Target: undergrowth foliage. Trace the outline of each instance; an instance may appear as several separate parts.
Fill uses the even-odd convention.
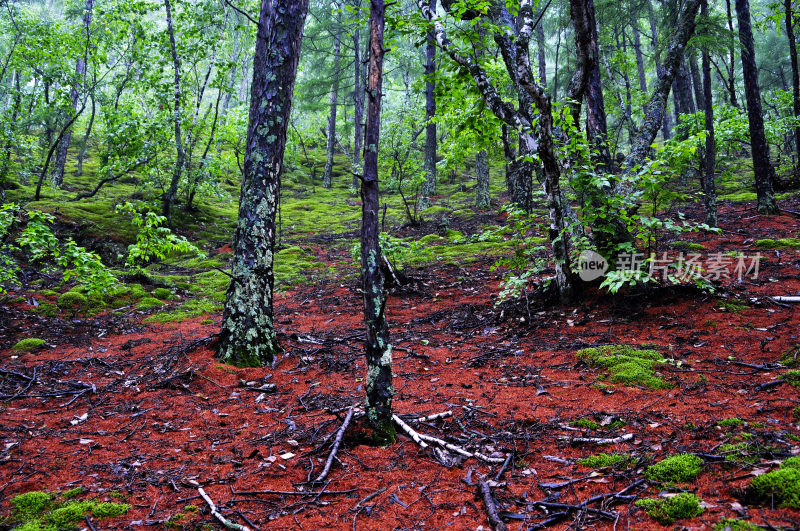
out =
[[[182,236],[176,235],[165,225],[167,218],[149,210],[138,208],[129,201],[116,207],[116,213],[129,215],[131,222],[137,229],[136,243],[129,246],[126,261],[127,266],[133,266],[147,263],[154,259],[161,260],[172,254],[185,253],[196,253],[202,258],[206,257],[197,247]]]

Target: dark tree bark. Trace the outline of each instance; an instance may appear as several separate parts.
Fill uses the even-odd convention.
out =
[[[232,278],[227,291],[217,356],[221,361],[239,366],[258,366],[271,363],[275,353],[280,350],[274,326],[273,309],[274,278],[273,273],[276,216],[287,131],[304,24],[309,0],[262,0],[255,50],[248,131],[238,219],[233,242],[234,256],[231,271]]]
[[[688,63],[691,75],[691,79],[694,92],[695,100],[697,104],[697,110],[700,110],[703,106],[704,96],[703,87],[703,83],[699,66],[698,65],[697,58],[693,53],[688,59]]]
[[[489,190],[490,177],[486,150],[480,150],[476,155],[476,161],[475,165],[477,181],[476,192],[476,209],[483,210],[489,209],[491,205],[490,188]]]
[[[639,88],[643,94],[647,94],[647,84],[641,43],[640,32],[637,23],[633,28],[633,32],[634,36],[633,40],[636,59]]]
[[[570,11],[574,22],[578,18],[585,19],[583,24],[576,26],[575,36],[579,57],[579,64],[584,63],[588,65],[589,71],[589,77],[586,92],[587,139],[595,151],[595,161],[603,171],[611,171],[611,158],[608,143],[607,122],[601,80],[597,29],[594,4],[593,0],[583,0],[579,2],[570,2]],[[583,45],[577,43],[579,39],[588,39],[587,43]],[[590,57],[581,57],[581,54],[590,54]],[[579,12],[573,12],[577,5]]]
[[[14,147],[17,130],[17,122],[21,109],[22,97],[20,77],[22,72],[15,70],[13,84],[14,89],[13,94],[11,111],[11,119],[6,142],[3,148],[2,163],[0,167],[0,198],[5,202],[5,185],[11,162],[12,151]]]
[[[543,22],[540,18],[539,22],[536,27],[537,55],[539,82],[543,87],[547,87],[546,66],[546,58],[545,39],[544,26]],[[538,15],[543,18],[543,11]]]
[[[660,77],[664,74],[664,69],[661,63],[659,49],[658,28],[654,8],[653,10],[652,0],[648,0],[646,4],[648,12],[648,18],[651,35],[651,46],[655,53],[654,59],[657,76]],[[670,139],[672,134],[671,131],[671,121],[668,113],[664,112],[662,121],[663,136],[665,140]]]
[[[731,6],[731,0],[726,0],[726,15],[728,24],[728,28],[730,33],[729,46],[728,83],[726,84],[729,92],[729,101],[732,106],[739,107],[736,93],[735,62],[735,39],[734,35],[735,31],[733,24],[733,18]]]
[[[794,30],[794,26],[792,5],[792,0],[784,0],[786,29],[789,45],[792,74],[793,108],[794,117],[800,117],[800,70],[798,67],[798,56]],[[794,133],[798,163],[800,166],[800,122],[795,127]]]
[[[687,114],[693,114],[697,111],[692,93],[689,72],[685,60],[681,60],[679,68],[678,67],[673,85],[673,95],[676,108],[676,120],[680,115]]]
[[[71,110],[73,115],[77,110],[80,92],[83,80],[86,70],[86,66],[89,50],[89,29],[91,24],[94,0],[86,0],[83,22],[83,32],[86,43],[86,49],[83,57],[78,58],[76,62],[75,77],[75,81],[71,90]],[[72,132],[70,128],[64,135],[59,145],[53,167],[51,177],[52,183],[55,188],[59,188],[63,185],[64,174]]]
[[[434,77],[436,73],[436,43],[434,34],[431,30],[427,35],[425,73],[426,81],[425,85],[426,105],[426,139],[424,157],[425,180],[422,184],[418,207],[419,212],[430,206],[430,198],[436,191],[437,170],[436,165],[437,147],[437,125],[433,122],[436,112],[435,84]],[[436,0],[429,0],[429,7],[434,13],[436,9]]]
[[[174,89],[174,108],[173,112],[174,130],[174,141],[176,149],[176,162],[168,188],[164,195],[162,203],[162,215],[167,218],[167,223],[171,225],[172,210],[177,194],[178,187],[185,163],[185,152],[181,129],[181,83],[180,70],[181,66],[177,51],[173,26],[170,0],[164,0],[166,12],[166,19],[173,65],[174,77],[173,83]]]
[[[367,365],[365,411],[373,442],[383,445],[394,441],[395,431],[392,416],[392,400],[394,392],[392,381],[392,359],[388,328],[385,313],[386,297],[381,263],[382,259],[379,243],[379,203],[378,158],[384,45],[385,4],[383,0],[371,0],[369,24],[370,37],[369,68],[367,91],[367,107],[363,177],[361,190],[362,208],[361,249],[361,270],[363,285],[366,338],[365,348]]]
[[[333,77],[329,97],[329,102],[330,108],[328,122],[326,148],[326,162],[323,175],[322,184],[323,188],[331,188],[332,184],[332,173],[336,142],[336,122],[340,76],[339,75],[339,67],[341,51],[341,16],[338,12],[334,37],[333,60]],[[332,4],[334,9],[338,9],[341,5],[336,2]]]
[[[775,179],[775,172],[769,157],[769,147],[766,141],[761,103],[761,99],[755,55],[749,5],[749,0],[736,0],[735,4],[737,15],[741,48],[741,56],[747,106],[753,165],[758,203],[758,212],[762,214],[778,214],[779,210],[775,201],[773,186]]]
[[[359,183],[356,169],[360,166],[362,154],[363,130],[364,97],[365,93],[365,77],[362,72],[362,61],[360,37],[361,32],[359,27],[353,31],[354,65],[354,89],[353,93],[354,113],[354,135],[353,166],[354,167],[352,185],[353,189],[358,189]],[[354,3],[358,13],[360,13],[361,4],[361,0],[358,0]]]
[[[705,120],[706,138],[704,156],[703,189],[703,197],[706,210],[706,223],[713,228],[718,225],[716,192],[715,183],[715,173],[716,155],[712,93],[711,84],[710,55],[706,46],[702,51],[703,101]],[[702,0],[701,11],[703,17],[707,17],[708,7],[708,0]]]

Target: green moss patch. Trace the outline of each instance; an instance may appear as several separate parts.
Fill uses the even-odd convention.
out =
[[[705,251],[705,247],[699,243],[688,241],[675,241],[670,245],[675,249],[689,251],[697,252],[701,252]]]
[[[713,528],[714,531],[759,531],[761,528],[750,522],[738,519],[730,519],[726,518],[719,521]]]
[[[152,297],[145,297],[139,301],[137,305],[137,309],[143,310],[147,310],[160,307],[164,305],[162,301],[156,298]]]
[[[88,307],[88,300],[84,294],[74,291],[68,291],[58,297],[58,304],[59,308],[67,310],[81,310]]]
[[[780,469],[753,478],[748,487],[748,495],[754,502],[774,503],[783,507],[800,509],[800,458],[790,458],[781,464]]]
[[[578,461],[580,465],[595,469],[612,468],[617,469],[630,468],[635,462],[635,457],[625,454],[612,453],[612,454],[601,453],[601,454],[590,456],[583,458]]]
[[[152,295],[157,299],[164,300],[170,300],[174,297],[172,291],[166,288],[158,288],[153,291]]]
[[[76,488],[61,494],[55,494],[39,491],[24,493],[11,499],[11,514],[6,518],[5,522],[13,525],[15,530],[32,531],[56,531],[77,529],[77,524],[83,520],[88,514],[98,518],[108,518],[117,517],[127,513],[131,506],[126,504],[112,503],[100,503],[90,500],[77,500],[71,499],[82,493],[82,489]]]
[[[794,387],[800,389],[800,370],[789,370],[782,375],[782,379]]]
[[[693,481],[701,470],[703,462],[701,458],[691,454],[678,454],[667,458],[647,468],[644,473],[645,477],[652,480],[667,483],[667,482],[682,483]]]
[[[776,240],[766,239],[759,240],[754,243],[754,247],[758,249],[800,249],[800,238],[784,238]]]
[[[703,513],[703,509],[700,504],[701,499],[692,493],[680,493],[667,498],[650,498],[638,500],[635,505],[644,509],[650,516],[663,525],[669,525],[678,520],[692,518]]]
[[[19,352],[27,352],[36,350],[41,348],[45,346],[46,342],[44,340],[37,338],[26,338],[18,342],[12,347],[14,351]]]
[[[717,425],[721,427],[735,427],[744,424],[743,420],[736,417],[729,418],[718,421]]]
[[[605,369],[608,374],[608,381],[629,385],[639,385],[652,389],[662,389],[671,388],[670,384],[655,374],[655,368],[664,364],[665,360],[657,350],[644,350],[625,345],[607,345],[609,346],[594,347],[580,350],[575,354],[579,359],[585,361],[590,367]]]

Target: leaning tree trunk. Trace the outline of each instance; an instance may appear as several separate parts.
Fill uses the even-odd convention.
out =
[[[371,0],[369,24],[370,37],[369,68],[367,91],[368,100],[366,126],[363,178],[361,188],[362,210],[361,245],[361,266],[366,334],[365,348],[367,365],[365,411],[372,441],[377,444],[386,444],[394,441],[395,431],[392,416],[392,399],[394,392],[392,384],[392,359],[388,328],[385,314],[386,298],[381,267],[381,250],[379,246],[379,203],[378,158],[384,44],[385,5],[383,0]]]
[[[262,0],[254,59],[249,122],[238,219],[234,237],[234,252],[230,283],[227,291],[217,356],[221,361],[239,366],[258,366],[271,363],[279,347],[274,326],[273,311],[273,262],[276,216],[286,139],[303,29],[308,7],[308,0]]]
[[[476,162],[475,164],[477,181],[476,192],[476,209],[481,210],[485,210],[490,208],[491,204],[490,187],[490,177],[486,149],[479,151],[476,155]]]
[[[341,46],[341,16],[339,11],[337,15],[337,24],[334,36],[333,61],[333,76],[329,97],[330,110],[328,120],[326,151],[326,162],[323,175],[322,184],[324,188],[332,188],[332,174],[336,141],[336,121],[338,101],[339,85],[339,69]],[[333,5],[334,9],[338,9],[339,5],[335,3]]]
[[[182,138],[181,127],[181,85],[180,70],[181,66],[177,51],[172,21],[172,17],[170,0],[164,0],[168,33],[173,64],[174,76],[173,84],[174,88],[174,108],[173,112],[174,130],[174,140],[177,154],[175,165],[168,189],[164,195],[162,203],[162,215],[167,218],[167,224],[171,224],[172,209],[174,204],[185,161],[185,151]]]
[[[785,12],[786,20],[785,18],[787,36],[789,43],[790,56],[792,71],[793,111],[795,118],[800,117],[800,70],[798,67],[798,59],[793,22],[792,0],[784,0]],[[798,164],[800,167],[800,122],[796,122],[794,132]]]
[[[713,228],[718,225],[715,177],[716,152],[714,127],[713,104],[711,85],[710,54],[707,47],[703,47],[702,51],[703,103],[704,107],[706,136],[704,159],[703,188],[703,197],[706,210],[706,223]],[[708,10],[708,0],[703,0],[701,8],[702,17],[706,18]]]
[[[775,201],[773,186],[775,179],[775,172],[769,157],[769,148],[766,141],[761,103],[761,99],[755,55],[750,14],[749,0],[736,0],[735,4],[739,26],[742,66],[747,106],[753,165],[757,195],[757,209],[760,214],[778,214],[779,210]]]
[[[436,42],[432,29],[427,35],[425,72],[426,116],[426,138],[424,158],[425,179],[422,184],[418,207],[419,212],[430,206],[430,197],[435,193],[437,176],[436,158],[437,154],[437,126],[433,120],[436,112],[435,84],[434,77],[436,73]],[[429,7],[432,11],[436,11],[436,0],[429,0]]]
[[[71,114],[74,114],[77,110],[80,89],[82,85],[82,81],[86,71],[86,64],[89,51],[89,28],[91,24],[94,0],[86,0],[85,9],[83,20],[83,31],[86,42],[86,51],[83,57],[78,58],[76,62],[75,79],[71,92]],[[52,170],[51,177],[52,184],[55,188],[59,188],[63,185],[64,174],[68,152],[71,140],[72,131],[71,129],[66,132],[59,145]]]

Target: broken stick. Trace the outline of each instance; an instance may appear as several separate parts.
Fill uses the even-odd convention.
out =
[[[210,507],[211,514],[227,528],[234,529],[238,531],[251,531],[248,527],[234,523],[224,517],[217,509],[214,503],[204,490],[202,487],[198,487],[198,492]]]
[[[329,455],[323,470],[314,482],[318,483],[324,481],[330,471],[334,459],[342,441],[345,432],[353,416],[354,411],[352,406],[350,407],[346,416],[341,426],[336,435],[332,449]]]
[[[419,433],[417,432],[407,424],[398,416],[393,413],[392,417],[396,424],[416,443],[421,447],[424,448],[428,447],[428,444],[423,441]]]
[[[507,529],[504,523],[500,517],[496,502],[493,498],[489,484],[485,481],[481,481],[479,484],[479,490],[487,510],[489,523],[494,531],[506,531]]]

